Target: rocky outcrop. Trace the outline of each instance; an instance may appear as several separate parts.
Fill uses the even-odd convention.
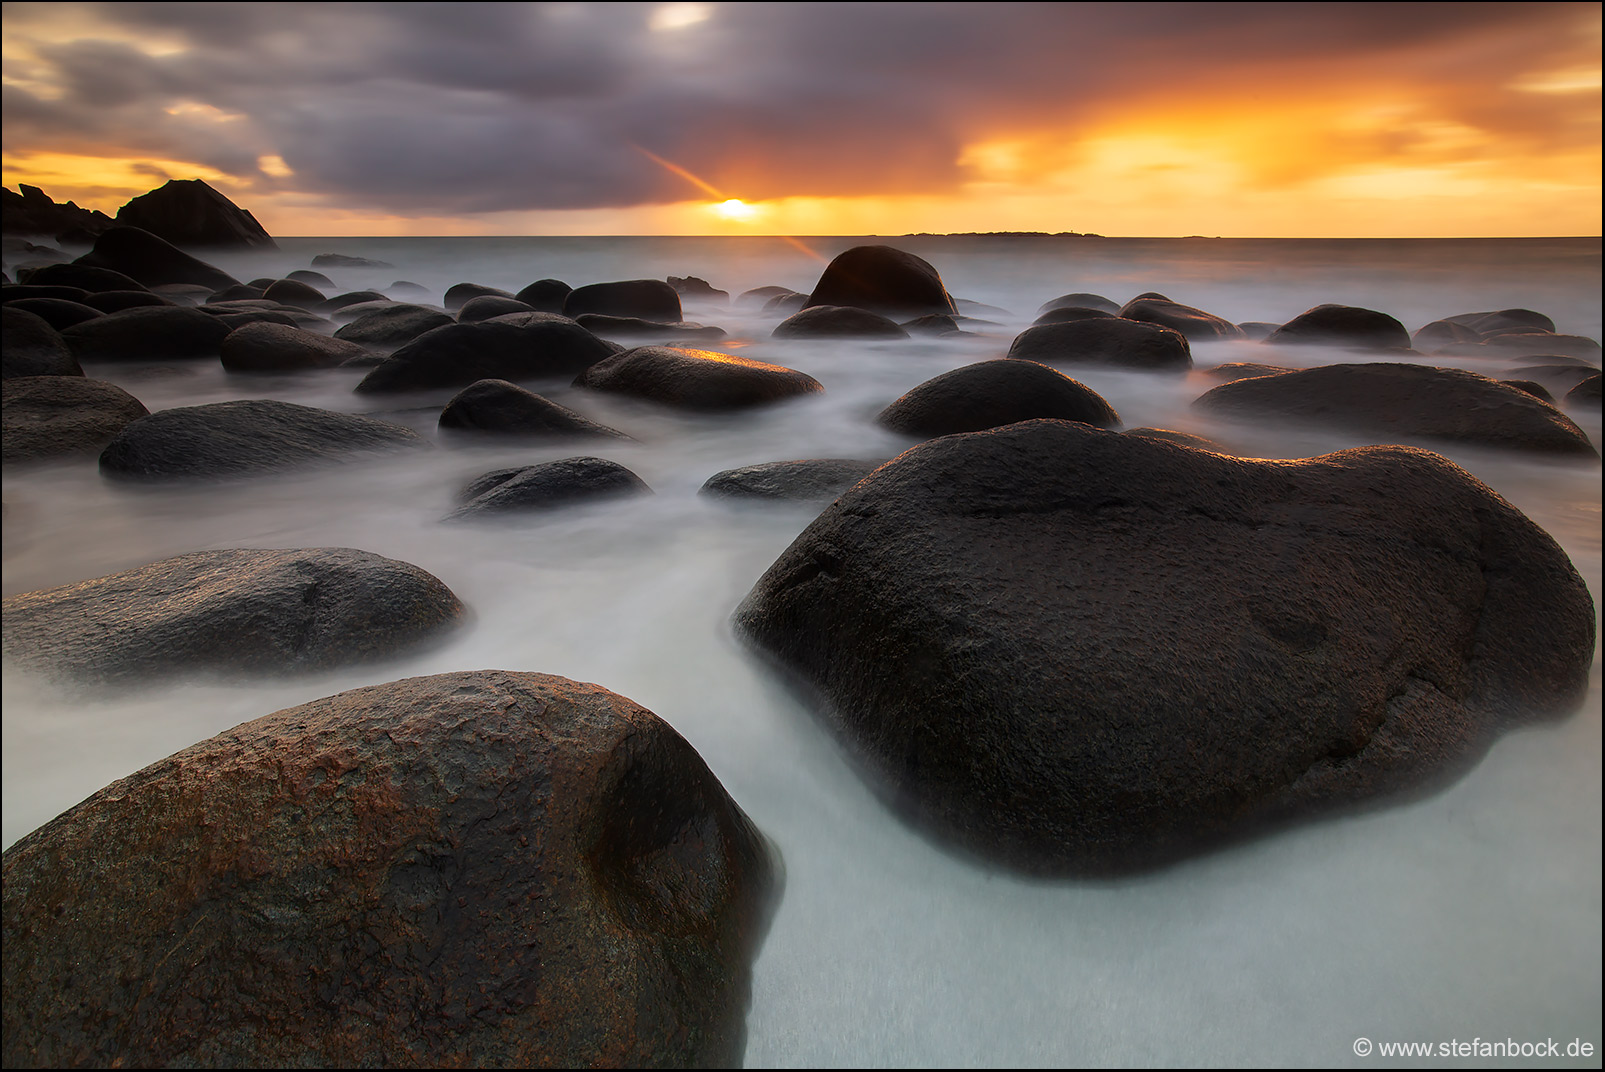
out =
[[[72,263],[110,269],[129,276],[147,288],[178,283],[203,285],[218,290],[240,283],[221,270],[184,252],[161,237],[136,227],[119,225],[109,229],[99,236],[90,252]]]
[[[471,485],[463,504],[444,519],[448,521],[482,518],[492,515],[563,508],[587,502],[651,493],[651,488],[635,474],[618,463],[595,457],[572,457],[551,462],[486,474]]]
[[[9,661],[64,680],[91,685],[196,674],[234,676],[321,671],[409,652],[465,620],[464,606],[441,581],[415,566],[347,547],[303,550],[221,550],[196,552],[100,578],[11,597],[4,602],[4,647]]]
[[[389,268],[394,266],[385,261],[356,256],[333,253],[323,253],[312,257],[311,265],[315,268],[323,267],[340,268]]]
[[[1050,364],[1099,365],[1154,371],[1184,372],[1192,367],[1192,356],[1187,338],[1178,332],[1162,326],[1115,317],[1103,317],[1030,327],[1015,338],[1007,356]]]
[[[82,377],[85,373],[60,333],[41,317],[8,304],[0,307],[0,378],[52,376]]]
[[[1323,304],[1302,313],[1270,334],[1265,340],[1268,344],[1320,344],[1362,349],[1411,349],[1412,338],[1403,324],[1390,315],[1369,309],[1333,304]]]
[[[439,428],[457,431],[490,433],[503,436],[562,438],[578,436],[597,436],[630,440],[626,434],[592,421],[580,414],[508,381],[497,379],[486,379],[475,382],[456,395],[446,404],[439,418]]]
[[[251,213],[234,204],[230,199],[199,179],[170,180],[159,188],[134,198],[120,208],[116,215],[116,224],[140,228],[178,246],[277,249],[277,245]]]
[[[1018,359],[996,359],[977,363],[944,373],[913,388],[879,413],[876,422],[904,434],[925,438],[976,431],[1039,418],[1080,421],[1099,427],[1117,427],[1121,421],[1115,410],[1097,392],[1045,365]]]
[[[1054,420],[928,441],[881,467],[826,509],[762,577],[735,615],[738,631],[821,693],[824,716],[879,776],[886,798],[911,818],[971,852],[1033,873],[1109,873],[1164,862],[1273,823],[1419,790],[1468,767],[1507,725],[1572,710],[1587,693],[1595,617],[1587,586],[1546,533],[1468,474],[1435,454],[1404,447],[1364,448],[1302,461],[1252,462]]]
[[[763,405],[824,390],[817,380],[797,370],[718,352],[647,345],[626,351],[592,365],[577,377],[573,384],[596,390],[627,395],[693,410],[721,410]]]
[[[867,310],[895,319],[905,319],[932,313],[956,314],[957,310],[935,267],[918,256],[884,245],[867,245],[852,248],[836,256],[825,269],[808,298],[804,308],[819,306],[848,307]]]
[[[1310,422],[1350,428],[1394,442],[1401,438],[1440,440],[1582,458],[1598,458],[1586,434],[1557,409],[1520,390],[1483,376],[1461,370],[1400,363],[1337,364],[1241,380],[1212,389],[1193,403],[1199,409],[1224,416]]]
[[[58,205],[41,188],[19,183],[17,193],[0,187],[0,226],[6,234],[31,235],[57,235],[69,232],[80,232],[91,235],[97,234],[113,225],[113,220],[101,212],[82,209],[71,200]]]
[[[550,318],[519,325],[490,321],[467,324],[450,324],[426,332],[395,351],[357,386],[357,392],[378,393],[445,387],[461,387],[482,379],[520,380],[572,376],[617,353],[620,347],[599,338],[571,321]],[[335,336],[346,338],[344,329]]]
[[[3,459],[8,463],[100,452],[129,422],[149,414],[145,406],[126,391],[106,381],[87,379],[80,375],[48,375],[5,379],[0,389]]]
[[[100,471],[110,478],[151,481],[186,478],[220,478],[293,469],[358,454],[428,446],[428,442],[408,428],[372,418],[269,400],[243,400],[161,410],[127,425],[100,456]]]

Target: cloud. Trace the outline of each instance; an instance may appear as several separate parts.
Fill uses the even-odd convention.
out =
[[[1018,137],[1028,162],[1128,119],[1261,107],[1303,126],[1280,167],[1269,144],[1256,180],[1273,185],[1305,181],[1341,158],[1376,160],[1420,156],[1425,138],[1440,156],[1479,153],[1478,139],[1556,152],[1597,137],[1585,121],[1599,96],[1521,91],[1520,82],[1597,62],[1597,4],[673,4],[114,4],[8,4],[4,142],[8,152],[105,153],[194,161],[270,190],[279,184],[374,211],[439,215],[602,207],[685,200],[702,194],[634,149],[638,145],[685,167],[731,195],[751,199],[952,192],[979,177],[966,146]],[[1356,129],[1351,115],[1388,98],[1402,103],[1398,125]],[[1471,142],[1452,149],[1443,129],[1473,130]],[[258,168],[261,158],[283,158],[274,175]]]

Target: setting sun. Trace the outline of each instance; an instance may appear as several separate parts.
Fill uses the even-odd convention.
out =
[[[755,219],[761,212],[760,208],[737,199],[732,198],[712,206],[712,210],[721,217],[730,220],[740,222],[749,222]]]

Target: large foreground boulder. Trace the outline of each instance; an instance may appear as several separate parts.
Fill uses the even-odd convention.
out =
[[[98,684],[189,674],[254,675],[317,671],[407,653],[465,620],[465,608],[441,580],[410,564],[347,547],[302,550],[233,549],[196,552],[92,580],[14,596],[4,601],[4,651],[14,663],[79,683]]]
[[[400,348],[365,377],[355,390],[364,393],[382,393],[432,388],[465,386],[482,379],[518,380],[572,376],[619,352],[620,346],[601,339],[571,321],[542,314],[522,314],[539,318],[522,325],[494,321],[449,324],[426,332]]]
[[[1061,421],[1037,421],[925,442],[874,472],[826,509],[765,574],[735,614],[739,631],[821,693],[827,719],[864,755],[894,806],[972,852],[1035,873],[1100,873],[1158,864],[1268,823],[1415,790],[1467,767],[1505,726],[1572,709],[1586,693],[1594,642],[1594,610],[1587,588],[1555,541],[1485,486],[1440,456],[1408,447],[1364,448],[1297,462],[1248,461]]]
[[[148,415],[146,407],[126,391],[109,382],[76,376],[49,376],[7,378],[0,392],[3,396],[0,443],[6,463],[101,451],[130,422]]]
[[[291,469],[339,459],[350,455],[428,446],[429,442],[408,428],[377,419],[272,400],[242,400],[163,410],[128,424],[100,455],[100,471],[107,477],[135,480],[227,477]]]
[[[92,250],[72,263],[110,269],[130,277],[146,287],[170,284],[197,284],[220,290],[240,283],[227,273],[184,252],[163,238],[137,227],[116,225],[98,236]]]
[[[836,256],[825,269],[804,306],[841,306],[867,310],[900,320],[932,313],[957,314],[957,309],[934,266],[918,256],[884,245],[865,245],[851,248]]]
[[[486,670],[408,679],[337,694],[243,724],[111,785],[4,853],[4,1058],[6,1066],[322,1067],[721,1067],[741,1064],[751,966],[778,880],[763,838],[685,739],[650,711],[599,687],[541,674]]]
[[[1100,427],[1119,426],[1119,416],[1102,396],[1075,380],[1043,364],[1018,359],[994,359],[951,370],[921,384],[900,397],[878,415],[877,422],[901,433],[925,438],[981,430],[1032,419],[1059,419],[1079,421]]]
[[[1365,363],[1332,365],[1240,380],[1212,389],[1193,403],[1203,411],[1239,418],[1267,418],[1342,426],[1383,437],[1440,440],[1587,458],[1599,457],[1585,432],[1559,410],[1521,390],[1477,374],[1454,369],[1396,363]]]
[[[800,371],[720,352],[646,345],[629,350],[592,365],[575,379],[575,386],[638,397],[686,409],[721,410],[763,405],[824,390],[817,380]]]
[[[179,246],[278,249],[274,241],[251,213],[239,207],[226,196],[199,179],[179,180],[174,179],[157,189],[132,199],[117,210],[117,224],[141,228]]]
[[[1007,356],[1050,364],[1099,365],[1154,371],[1184,372],[1194,365],[1188,339],[1179,332],[1163,326],[1116,317],[1099,317],[1029,327],[1014,340]]]

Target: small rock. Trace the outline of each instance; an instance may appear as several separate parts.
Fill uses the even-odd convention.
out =
[[[499,480],[452,512],[444,520],[455,521],[514,511],[544,510],[571,506],[582,502],[651,493],[651,488],[630,470],[614,462],[594,457],[572,457],[519,469],[512,475]]]
[[[879,314],[865,309],[849,307],[814,305],[792,315],[774,328],[773,338],[823,338],[846,337],[879,338],[907,338],[909,333],[895,322]]]
[[[1100,427],[1117,427],[1121,421],[1115,410],[1095,391],[1045,365],[1019,359],[997,359],[980,362],[944,373],[917,386],[886,407],[877,417],[877,422],[903,434],[927,438],[981,430],[1039,418],[1079,421]]]
[[[647,346],[625,351],[592,365],[575,379],[574,385],[637,397],[687,409],[720,410],[763,405],[824,390],[816,379],[796,370],[719,352],[655,346]]]
[[[628,435],[590,420],[584,416],[517,385],[501,379],[486,379],[475,382],[456,395],[446,404],[439,418],[439,428],[520,436],[549,437],[596,436],[630,439]]]

